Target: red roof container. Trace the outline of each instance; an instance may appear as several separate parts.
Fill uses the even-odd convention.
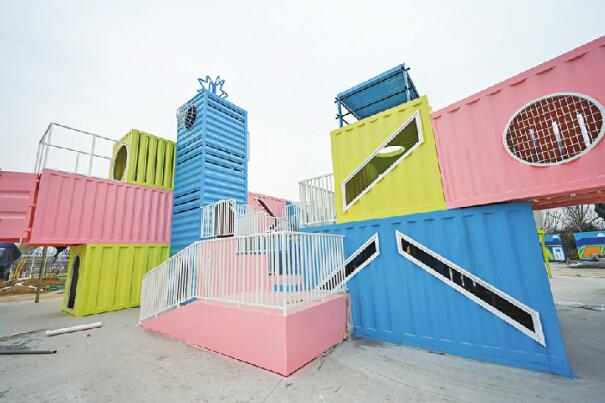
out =
[[[144,187],[111,180],[97,178],[49,170],[43,170],[40,176],[39,188],[31,235],[28,243],[35,245],[52,245],[56,246],[92,243],[130,244],[147,244],[170,243],[170,237],[172,198],[172,191]]]
[[[32,173],[28,173],[5,171],[0,171],[0,242],[20,242],[29,236],[29,230],[31,222],[38,181],[38,175]]]
[[[248,192],[248,204],[254,206],[260,211],[264,211],[270,216],[276,217],[280,217],[284,216],[285,212],[285,207],[287,203],[287,200],[275,197],[252,192]]]
[[[605,76],[605,36],[589,43],[447,107],[433,113],[432,117],[446,202],[449,208],[462,207],[518,200],[528,200],[538,209],[605,200],[605,143],[602,139],[604,130]]]

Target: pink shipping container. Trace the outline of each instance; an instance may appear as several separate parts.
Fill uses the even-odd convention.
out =
[[[527,199],[538,209],[605,200],[605,141],[601,141],[604,130],[605,74],[605,36],[589,43],[438,111],[432,114],[446,204],[451,208]]]
[[[172,198],[172,191],[151,188],[133,185],[122,182],[48,170],[44,170],[40,175],[40,181],[31,234],[28,242],[33,245],[72,245],[90,243],[135,244],[147,244],[170,243],[170,237]]]
[[[285,212],[285,207],[287,203],[287,200],[275,197],[252,192],[248,192],[248,204],[254,206],[260,211],[267,212],[270,216],[279,217],[284,216]]]
[[[31,173],[0,171],[0,242],[19,242],[24,239],[28,239],[32,216],[38,181],[38,175]]]

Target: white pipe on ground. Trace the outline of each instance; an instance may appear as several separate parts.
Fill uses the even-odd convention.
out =
[[[100,327],[101,327],[102,323],[100,322],[95,322],[95,323],[80,325],[75,326],[66,328],[61,328],[53,330],[47,330],[45,335],[48,336],[52,336],[56,335],[84,330]]]

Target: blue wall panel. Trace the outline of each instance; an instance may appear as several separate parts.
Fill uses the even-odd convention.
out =
[[[184,118],[180,116],[177,132],[174,202],[172,220],[171,251],[172,255],[200,238],[201,212],[200,207],[225,199],[233,199],[240,203],[247,203],[247,179],[248,145],[247,112],[241,108],[205,89],[187,102],[180,113],[186,113],[188,108],[196,107],[196,119],[188,129],[184,123]]]
[[[549,372],[571,377],[572,373],[568,363],[550,289],[529,202],[504,204],[460,209],[319,227],[305,228],[306,232],[335,233],[344,235],[345,257],[350,256],[374,234],[378,234],[380,254],[347,282],[351,298],[354,333],[359,336],[434,350],[519,367]],[[519,330],[473,300],[400,254],[397,247],[396,231],[402,233],[457,265],[538,313],[544,339],[544,345]]]

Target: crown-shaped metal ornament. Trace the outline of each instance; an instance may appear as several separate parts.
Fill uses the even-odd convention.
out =
[[[215,94],[224,99],[228,97],[228,93],[223,90],[223,86],[226,81],[218,76],[214,80],[208,75],[203,79],[198,77],[198,81],[202,87],[202,89],[199,89],[198,92],[209,91]]]

